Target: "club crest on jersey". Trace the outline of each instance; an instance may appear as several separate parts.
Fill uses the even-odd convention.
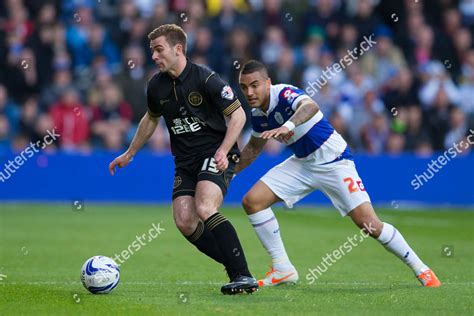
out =
[[[284,122],[284,120],[282,114],[278,112],[277,111],[274,115],[274,117],[277,123],[279,124],[283,124]]]
[[[221,92],[222,99],[223,98],[228,100],[232,100],[234,98],[234,94],[232,89],[229,85],[225,85],[227,86],[224,86]]]
[[[192,91],[188,96],[188,100],[190,104],[194,106],[198,106],[202,103],[203,99],[202,95],[199,93],[195,91]]]

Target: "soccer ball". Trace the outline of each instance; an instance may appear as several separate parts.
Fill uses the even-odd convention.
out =
[[[94,294],[105,294],[111,292],[117,285],[120,279],[120,270],[116,262],[110,258],[103,256],[94,256],[86,261],[82,267],[81,274],[81,279],[82,283],[87,290]]]

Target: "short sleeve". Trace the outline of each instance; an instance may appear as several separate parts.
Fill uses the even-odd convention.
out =
[[[160,117],[162,114],[157,95],[156,96],[156,91],[153,90],[153,83],[151,79],[149,82],[147,88],[147,99],[148,113],[151,117],[156,118]]]
[[[304,91],[298,88],[291,86],[286,86],[280,91],[279,96],[279,101],[286,104],[290,105],[293,111],[296,111],[296,108],[298,104],[301,100],[305,99],[307,99],[305,98],[312,99],[304,93]]]
[[[225,116],[229,116],[236,110],[241,107],[241,103],[235,94],[232,88],[224,81],[213,71],[208,77],[205,82],[205,89],[207,93],[211,100],[212,104],[218,108]]]

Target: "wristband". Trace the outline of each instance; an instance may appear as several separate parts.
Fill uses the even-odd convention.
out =
[[[282,126],[286,127],[289,131],[295,130],[293,129],[297,126],[291,121],[289,120],[285,122]]]

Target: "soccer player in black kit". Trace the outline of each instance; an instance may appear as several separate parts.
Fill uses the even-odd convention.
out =
[[[225,266],[230,279],[220,290],[224,294],[250,293],[258,289],[258,284],[249,271],[243,250],[234,227],[218,210],[234,173],[234,168],[240,154],[236,142],[246,121],[245,113],[233,91],[217,74],[206,68],[192,63],[186,56],[186,35],[182,28],[174,24],[165,24],[152,31],[148,36],[153,59],[160,71],[150,79],[147,90],[148,110],[140,122],[138,129],[127,151],[112,161],[109,166],[110,173],[114,175],[116,165],[120,168],[126,166],[154,132],[161,116],[164,118],[169,132],[172,152],[175,158],[175,173],[172,200],[174,220],[182,234],[203,253]]]

